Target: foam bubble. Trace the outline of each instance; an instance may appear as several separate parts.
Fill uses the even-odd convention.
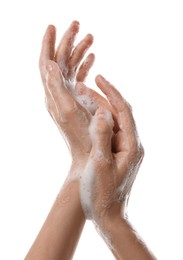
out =
[[[94,115],[97,109],[97,107],[94,101],[87,95],[78,95],[74,97],[76,98],[76,100],[85,108],[90,111],[90,113]]]
[[[84,171],[80,176],[80,188],[81,204],[84,212],[87,219],[92,219],[92,197],[94,185],[94,177],[95,173],[94,172],[93,165],[92,161],[89,161]]]

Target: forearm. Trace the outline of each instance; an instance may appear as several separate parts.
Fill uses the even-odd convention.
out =
[[[30,250],[27,255],[25,259],[28,260],[51,260],[49,259],[58,260],[63,259],[68,260],[72,259],[77,244],[85,222],[85,218],[82,211],[80,203],[78,182],[72,182],[69,184],[67,184],[65,188],[61,190],[55,201],[51,210],[42,228]]]
[[[113,215],[109,216],[103,221],[101,226],[101,230],[104,236],[105,236],[114,255],[118,260],[155,260],[156,258],[147,247],[138,234],[134,229],[127,219],[124,219],[126,218],[120,216],[120,210],[116,215],[117,210]]]

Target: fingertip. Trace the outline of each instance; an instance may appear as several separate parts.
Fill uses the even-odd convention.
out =
[[[95,54],[94,53],[90,53],[87,58],[87,62],[89,60],[91,63],[92,61],[92,65],[95,60]]]
[[[105,110],[103,107],[99,106],[96,111],[95,115],[99,117],[100,115],[103,116],[104,116]]]
[[[91,34],[87,34],[86,37],[88,44],[92,45],[91,44],[93,43],[94,39],[93,35]]]
[[[96,81],[99,83],[103,84],[107,84],[110,85],[108,84],[112,85],[111,84],[105,77],[100,74],[96,76]]]
[[[98,74],[95,79],[95,81],[97,85],[103,82],[104,78],[102,75]]]
[[[72,22],[70,26],[70,31],[74,33],[78,33],[80,25],[80,23],[76,20],[72,21]]]
[[[54,40],[55,42],[56,34],[56,27],[53,25],[51,24],[47,26],[47,31],[46,29],[45,37],[48,37],[49,40],[50,38]]]
[[[82,70],[83,68],[85,72],[88,72],[93,65],[95,60],[95,56],[94,53],[90,53],[86,58],[81,66]]]
[[[79,27],[80,24],[78,20],[74,20],[73,19],[72,24],[77,24]]]
[[[96,77],[96,80],[100,80],[105,78],[100,74],[99,73]]]
[[[114,122],[111,111],[105,108],[100,106],[96,111],[95,116],[96,117],[99,119],[102,119],[107,122],[108,126],[110,126],[110,127],[112,130],[114,126]]]
[[[55,31],[56,29],[56,28],[53,24],[49,24],[47,28],[47,30],[51,31]]]
[[[96,111],[94,117],[97,119],[104,119],[105,121],[105,109],[101,106],[99,106]]]
[[[90,53],[89,56],[91,56],[94,60],[96,57],[94,53]]]

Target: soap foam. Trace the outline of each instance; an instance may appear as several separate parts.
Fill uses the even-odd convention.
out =
[[[81,204],[84,212],[87,219],[92,219],[92,197],[94,185],[94,177],[95,173],[93,167],[93,162],[91,161],[89,161],[84,171],[80,176],[80,188]]]
[[[94,115],[97,109],[97,107],[94,101],[87,95],[79,95],[75,96],[75,97],[79,104],[81,105],[88,110],[89,110],[89,112],[93,115]]]

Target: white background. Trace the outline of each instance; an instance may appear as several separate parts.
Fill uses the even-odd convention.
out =
[[[42,37],[48,24],[52,22],[57,28],[58,36],[57,41],[73,19],[80,20],[81,28],[78,40],[89,32],[95,35],[95,42],[92,48],[97,57],[95,65],[91,72],[87,82],[90,87],[95,87],[94,78],[97,73],[101,73],[117,87],[124,96],[132,105],[140,136],[146,152],[145,158],[134,186],[129,205],[129,216],[130,220],[151,249],[160,260],[183,260],[182,240],[183,228],[183,187],[183,137],[183,104],[182,100],[183,76],[183,2],[176,0],[155,0],[81,1],[61,0],[43,1],[7,0],[1,1],[0,8],[0,146],[0,259],[7,260],[16,260],[23,259],[36,236],[67,174],[70,163],[70,157],[65,144],[45,108],[44,101],[44,93],[39,74],[38,61]],[[92,223],[87,223],[78,246],[74,259],[80,260],[85,259],[113,259],[112,255],[105,244],[95,231]]]

